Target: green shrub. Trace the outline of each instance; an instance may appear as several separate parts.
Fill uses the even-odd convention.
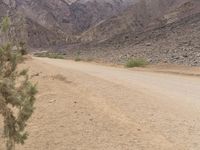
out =
[[[126,62],[125,66],[128,68],[139,67],[144,67],[148,64],[146,60],[144,59],[140,59],[142,58],[138,59],[130,59]]]
[[[66,58],[62,55],[57,53],[50,53],[46,56],[49,58],[59,59],[63,59]]]
[[[20,49],[20,53],[23,55],[27,55],[28,54],[27,50],[25,46],[25,42],[20,41],[22,42],[19,43]]]
[[[34,110],[35,94],[37,93],[36,86],[31,83],[29,79],[28,70],[19,70],[18,65],[22,60],[22,53],[18,49],[15,53],[12,49],[12,44],[3,44],[0,48],[0,114],[3,118],[4,122],[3,121],[4,127],[4,136],[3,136],[6,140],[6,150],[14,150],[16,144],[24,144],[25,140],[26,140],[28,135],[25,129],[27,125],[27,122],[31,116]],[[6,16],[1,25],[2,32],[6,34],[9,29],[9,20]]]
[[[80,57],[81,53],[82,52],[78,51],[74,60],[77,61],[77,62],[82,60]]]
[[[38,57],[47,57],[47,56],[46,52],[37,52],[33,54],[35,55],[33,56]]]

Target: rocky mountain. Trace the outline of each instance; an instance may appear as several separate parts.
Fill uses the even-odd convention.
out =
[[[70,56],[76,57],[77,53],[84,59],[92,58],[96,60],[117,63],[123,63],[130,58],[142,58],[146,59],[151,63],[170,63],[190,65],[200,65],[200,32],[199,28],[200,22],[200,0],[165,0],[151,1],[146,0],[131,6],[119,15],[110,18],[97,24],[77,37],[76,39],[79,46],[74,45],[69,47],[66,52]]]
[[[56,39],[49,38],[53,35],[57,38],[62,36],[62,41],[69,37],[73,37],[73,35],[78,35],[83,32],[87,30],[98,23],[120,13],[128,7],[129,1],[117,0],[106,0],[102,1],[90,0],[84,1],[86,0],[39,0],[41,1],[35,0],[0,0],[2,6],[4,5],[12,12],[18,14],[30,22],[32,22],[34,27],[32,30],[32,26],[28,27],[27,29],[38,33],[30,34],[35,36],[28,37],[27,41],[34,41],[29,44],[35,47],[39,47],[43,45],[47,46],[55,43]],[[45,38],[44,32],[48,32],[52,35]],[[31,44],[34,43],[38,43],[38,39],[43,40],[38,44]],[[32,38],[37,35],[36,41]],[[137,0],[130,0],[134,2]],[[42,29],[43,32],[41,32],[41,27]],[[5,12],[1,14],[6,14]]]
[[[101,42],[111,38],[117,35],[118,34],[130,32],[134,32],[136,33],[143,32],[150,29],[159,27],[176,21],[182,18],[189,16],[194,13],[199,11],[199,1],[175,0],[153,0],[155,1],[147,0],[141,0],[141,1],[125,10],[123,13],[117,16],[113,16],[112,18],[105,20],[97,24],[88,30],[82,33],[78,38],[78,42],[87,42],[96,41]]]
[[[170,57],[177,58],[179,54],[183,55],[184,49],[179,45],[187,41],[195,41],[193,44],[193,51],[197,51],[199,36],[199,29],[196,25],[198,22],[200,10],[200,0],[100,0],[39,0],[0,0],[0,17],[10,14],[12,21],[12,35],[16,37],[20,40],[26,41],[29,46],[34,49],[52,49],[66,52],[69,56],[73,56],[81,50],[84,52],[80,53],[84,56],[92,54],[100,58],[112,59],[119,62],[123,61],[131,57],[146,57],[150,62],[155,63],[159,62],[160,57],[167,62],[173,63],[174,59]],[[190,64],[195,64],[193,60],[197,60],[194,52],[191,60],[188,56],[183,58]],[[177,52],[177,56],[171,56],[171,53],[167,53],[166,57],[163,55],[165,51],[169,51],[176,48]],[[191,49],[192,42],[184,47]],[[182,62],[182,60],[177,59],[176,62]],[[150,51],[154,48],[154,52]],[[138,50],[139,47],[143,50]],[[189,36],[186,34],[192,34]],[[167,57],[167,60],[163,59]]]
[[[72,18],[74,18],[74,24],[79,32],[82,32],[99,23],[110,18],[111,17],[117,15],[123,11],[127,8],[130,1],[116,0],[103,0],[99,1],[93,0],[79,0],[71,4],[71,10]],[[136,2],[138,0],[132,0],[132,4]]]
[[[50,26],[46,26],[43,24],[47,23],[44,20],[44,22],[35,15],[35,13],[32,13],[32,9],[27,9],[26,5],[25,4],[31,3],[31,6],[34,6],[36,4],[32,1],[28,1],[8,0],[0,0],[0,10],[1,18],[7,15],[11,18],[12,25],[11,26],[10,36],[19,41],[23,41],[27,43],[29,47],[36,48],[41,48],[41,47],[45,48],[50,47],[56,44],[65,44],[65,37],[62,32],[60,32],[55,28],[50,28]]]
[[[51,30],[55,30],[66,35],[78,33],[82,32],[88,29],[93,25],[101,21],[119,13],[124,9],[127,7],[126,3],[120,0],[106,1],[92,1],[76,0],[78,1],[72,0],[40,0],[42,1],[34,0],[15,0],[16,5],[16,9],[21,12],[28,18],[29,18],[44,27]]]

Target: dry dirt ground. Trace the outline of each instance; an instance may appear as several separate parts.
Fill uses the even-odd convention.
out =
[[[23,147],[17,145],[16,150],[200,150],[200,77],[165,73],[159,73],[146,71],[130,70],[126,69],[87,63],[62,60],[57,60],[45,58],[34,58],[28,61],[22,66],[29,67],[33,82],[38,82],[38,87],[39,93],[37,96],[36,109],[34,114],[28,124],[29,138]],[[3,150],[3,139],[0,137],[0,150]],[[2,126],[0,123],[0,131],[2,134]]]

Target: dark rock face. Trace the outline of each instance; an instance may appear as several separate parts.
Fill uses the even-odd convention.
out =
[[[9,9],[8,5],[7,5],[2,1],[0,1],[0,16],[1,18],[5,16],[7,12],[8,8]]]
[[[62,0],[25,0],[27,1],[21,0],[16,0],[17,4],[17,7],[18,11],[22,12],[26,17],[30,19],[44,27],[51,30],[55,30],[58,32],[64,33],[68,33],[72,32],[72,26],[70,22],[70,7],[68,3]]]
[[[33,21],[29,19],[27,19],[26,22],[27,26],[26,30],[27,36],[27,44],[31,47],[36,49],[45,48],[52,48],[56,45],[62,45],[66,44],[65,41],[65,37],[58,33],[47,29]]]
[[[51,45],[51,41],[55,41],[52,43],[59,43],[57,39],[62,39],[62,43],[67,37],[81,33],[87,30],[101,21],[105,20],[114,15],[116,15],[126,8],[125,4],[121,0],[105,1],[99,1],[101,2],[93,1],[87,1],[81,0],[77,1],[73,0],[0,0],[2,8],[1,11],[2,11],[1,15],[5,17],[7,10],[9,10],[14,13],[18,14],[18,16],[23,16],[27,28],[23,30],[28,30],[28,37],[26,35],[27,41],[33,40],[30,45],[35,47],[42,46],[46,47],[46,45]],[[32,26],[28,22],[32,21]],[[54,38],[50,40],[49,37]],[[34,31],[32,34],[29,32]],[[52,34],[57,36],[53,37]],[[35,43],[40,42],[37,44]]]
[[[18,42],[23,41],[27,43],[29,47],[36,48],[45,48],[50,47],[56,44],[66,44],[65,42],[65,38],[64,33],[60,30],[60,27],[56,27],[57,23],[53,20],[50,18],[54,15],[57,17],[60,15],[60,19],[62,15],[69,15],[67,11],[66,14],[57,14],[59,15],[54,14],[49,10],[49,13],[41,8],[48,8],[51,6],[46,6],[43,2],[39,1],[29,1],[31,0],[23,1],[14,0],[12,1],[0,0],[0,16],[1,18],[9,14],[9,15],[11,19],[12,23],[10,31],[10,38],[15,39],[15,42]],[[57,6],[53,6],[54,9],[59,9],[59,4],[55,5]],[[39,18],[41,18],[44,17],[44,20]],[[49,5],[51,4],[49,0]]]
[[[86,30],[95,25],[103,20],[109,19],[111,17],[120,13],[128,7],[128,5],[125,0],[125,2],[121,0],[111,0],[103,1],[105,0],[99,1],[86,1],[80,0],[73,3],[72,2],[71,9],[71,13],[73,19],[74,17],[74,24],[79,32],[82,32]],[[132,4],[133,3],[136,2],[133,0]]]
[[[21,0],[14,0],[16,4],[17,10],[21,12],[28,18],[36,22],[42,26],[48,29],[52,30],[56,30],[57,32],[61,32],[64,34],[69,35],[79,33],[84,31],[88,29],[93,25],[97,23],[114,15],[116,15],[122,11],[125,7],[124,3],[120,0],[115,0],[111,2],[105,1],[106,2],[100,1],[101,2],[93,1],[89,1],[83,2],[83,0],[78,1],[74,1],[56,0],[25,0],[27,1]]]

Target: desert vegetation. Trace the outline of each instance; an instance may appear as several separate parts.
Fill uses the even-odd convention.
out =
[[[125,67],[129,68],[138,67],[144,67],[148,64],[146,60],[141,58],[134,59],[132,58],[130,59],[126,62]]]
[[[24,60],[22,55],[26,54],[26,49],[24,48],[24,44],[21,43],[19,48],[13,52],[13,45],[9,41],[9,37],[8,35],[10,23],[10,19],[7,17],[5,17],[2,22],[1,27],[1,34],[5,37],[4,43],[0,48],[0,114],[3,118],[4,128],[4,133],[3,137],[5,138],[6,146],[7,150],[15,150],[15,144],[24,144],[24,143],[28,136],[28,134],[25,130],[26,126],[27,126],[27,122],[31,116],[34,110],[35,95],[37,94],[36,86],[31,83],[29,79],[28,70],[25,69],[21,70],[18,69],[18,65]]]
[[[79,62],[77,61],[82,61],[81,56],[80,58],[81,52],[79,50],[76,54],[75,59],[74,57],[74,61]]]
[[[37,52],[39,53],[34,53],[34,56],[39,57],[44,57],[56,59],[64,59],[65,58],[63,54],[56,53],[50,52]]]
[[[77,56],[74,60],[77,61],[77,62],[83,60],[81,58]]]

